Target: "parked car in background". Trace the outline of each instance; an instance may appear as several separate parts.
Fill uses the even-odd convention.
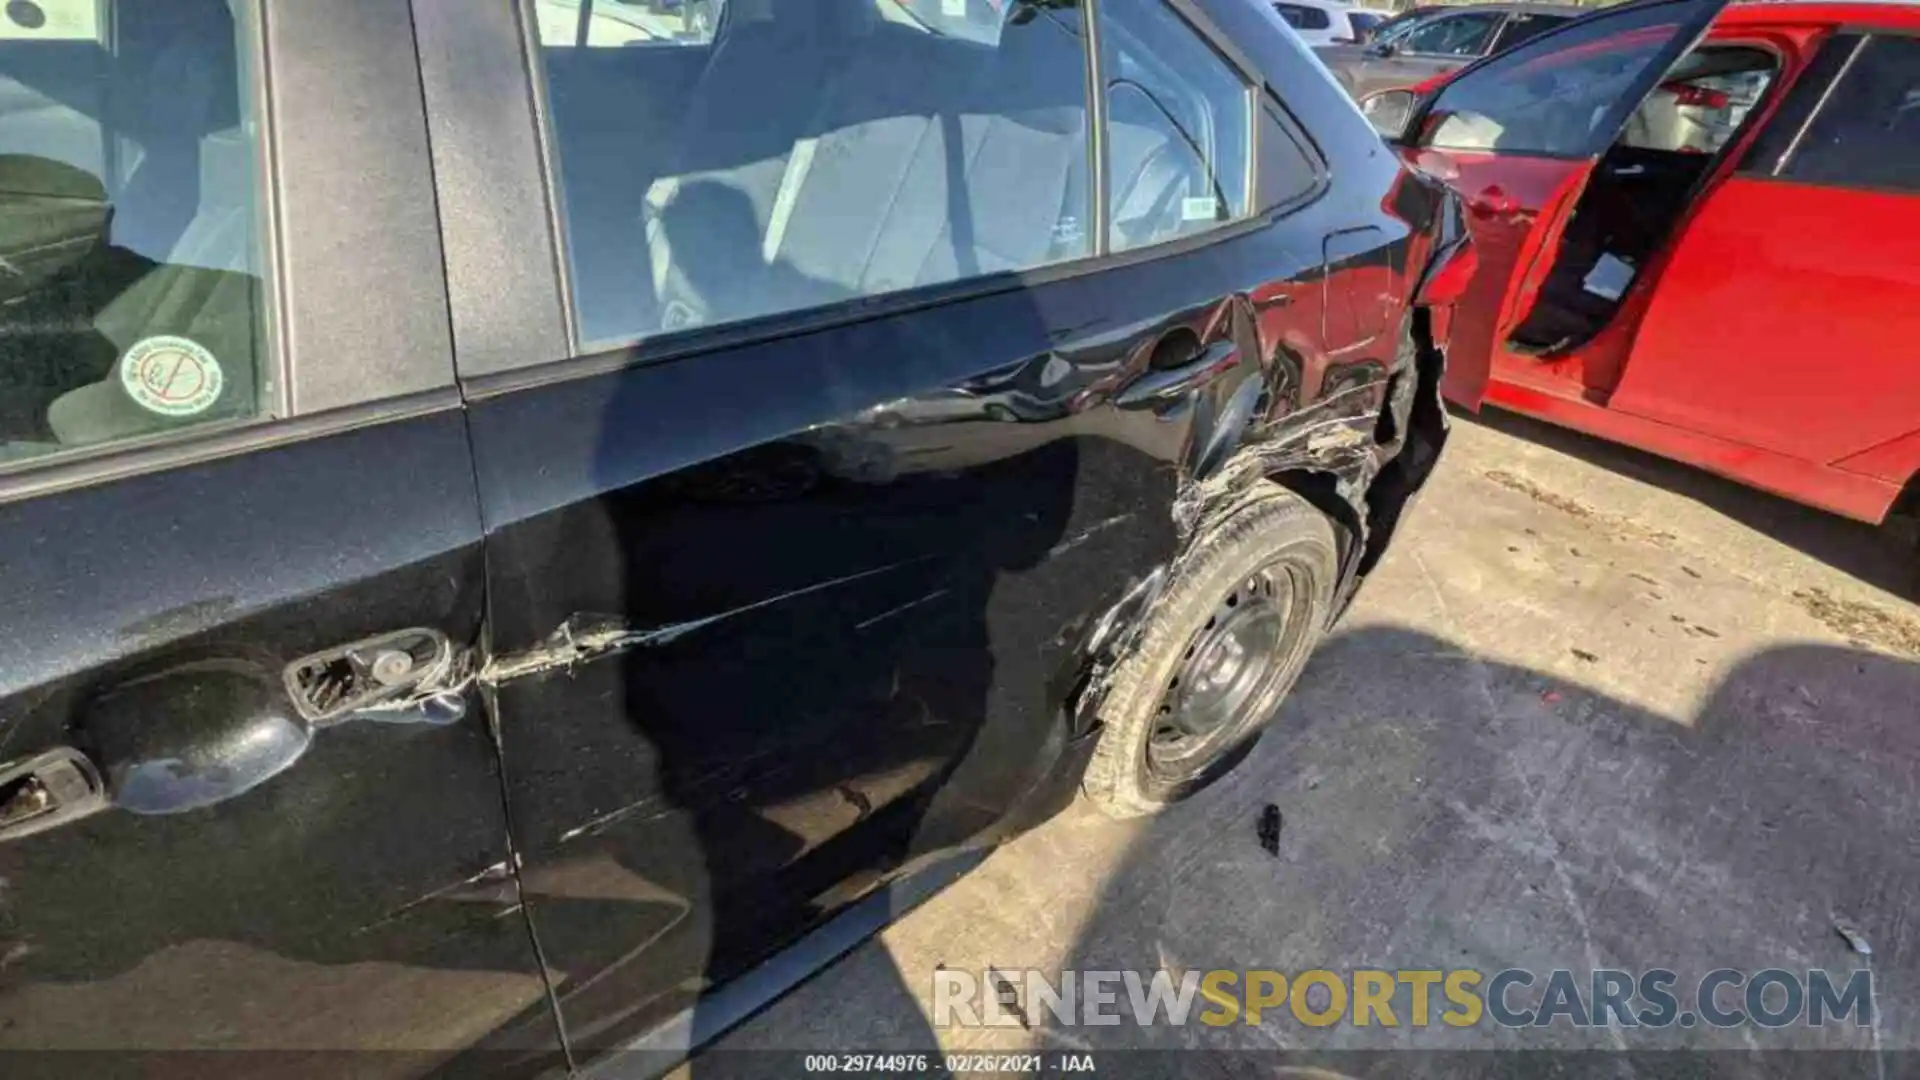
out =
[[[1442,335],[1472,259],[1459,198],[1391,155],[1293,34],[1245,0],[654,2],[527,0],[42,0],[0,6],[0,1044],[8,1048],[275,1050],[191,1058],[175,1074],[556,1075],[636,1046],[677,1054],[746,1015],[1076,793],[1113,815],[1147,814],[1214,782],[1239,760],[1390,540],[1445,442]]]
[[[1380,40],[1403,31],[1409,23],[1448,9],[1443,5],[1419,5],[1401,10],[1385,19],[1371,30],[1365,41]]]
[[[1920,233],[1920,4],[1792,2],[1721,5],[1707,0],[1669,0],[1600,13],[1463,72],[1421,95],[1389,91],[1361,102],[1419,168],[1449,181],[1468,201],[1481,264],[1453,336],[1452,365],[1489,376],[1491,403],[1662,454],[1818,507],[1873,523],[1912,501],[1920,474],[1920,263],[1912,239]]]
[[[1358,45],[1332,45],[1316,48],[1316,53],[1334,74],[1337,81],[1355,97],[1388,89],[1412,86],[1461,68],[1483,56],[1497,53],[1588,13],[1579,7],[1522,3],[1504,3],[1441,8],[1378,33],[1370,42]]]
[[[1272,5],[1283,19],[1308,45],[1351,44],[1365,40],[1368,33],[1386,18],[1380,13],[1335,0],[1280,0]]]

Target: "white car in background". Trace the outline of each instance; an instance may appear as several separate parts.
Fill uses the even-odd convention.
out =
[[[1272,6],[1286,24],[1294,29],[1310,47],[1334,44],[1357,44],[1365,38],[1367,32],[1387,19],[1385,14],[1334,0],[1277,0]]]

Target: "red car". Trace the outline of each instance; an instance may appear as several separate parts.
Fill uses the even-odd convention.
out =
[[[1486,378],[1488,402],[1649,450],[1830,511],[1877,523],[1920,488],[1920,4],[1648,0],[1584,18],[1422,88],[1373,95],[1361,104],[1407,159],[1456,188],[1467,202],[1480,265],[1452,328],[1449,380],[1465,399]]]

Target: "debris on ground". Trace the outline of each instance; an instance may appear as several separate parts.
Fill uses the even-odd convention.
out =
[[[1491,482],[1522,494],[1540,504],[1560,511],[1574,518],[1605,524],[1610,532],[1665,546],[1678,538],[1673,533],[1649,528],[1634,519],[1601,513],[1580,502],[1547,489],[1529,479],[1504,470],[1491,470],[1482,474]],[[1531,536],[1535,532],[1530,528],[1525,530]],[[1581,554],[1577,549],[1572,551],[1577,556]]]
[[[1538,502],[1578,518],[1589,518],[1594,516],[1593,511],[1583,504],[1548,490],[1528,479],[1504,470],[1494,470],[1484,473],[1487,479],[1499,485],[1521,493]]]
[[[1794,591],[1792,596],[1807,613],[1843,637],[1865,640],[1895,651],[1920,657],[1920,621],[1892,613],[1870,604],[1834,596],[1818,586]]]
[[[1684,573],[1695,579],[1702,579],[1702,574],[1690,566],[1682,565],[1681,568]]]
[[[1834,927],[1837,933],[1844,939],[1855,953],[1865,956],[1873,956],[1873,950],[1870,944],[1860,932],[1845,922],[1836,922]]]
[[[1600,658],[1598,655],[1579,648],[1574,648],[1570,650],[1575,658],[1586,663],[1597,663]]]
[[[1279,856],[1279,843],[1283,822],[1282,813],[1276,805],[1267,804],[1262,811],[1257,828],[1258,839],[1261,847],[1271,855]]]
[[[1030,1029],[1032,1025],[1021,1002],[1019,985],[1000,970],[990,968],[988,972],[989,978],[995,989],[995,998],[1002,1014],[1014,1017],[1022,1028]]]

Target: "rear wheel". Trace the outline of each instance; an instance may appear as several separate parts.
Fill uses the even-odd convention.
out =
[[[1157,604],[1132,655],[1116,666],[1101,712],[1104,728],[1082,784],[1084,792],[1102,811],[1119,818],[1149,814],[1216,781],[1238,762],[1297,678],[1329,618],[1338,574],[1338,549],[1333,525],[1310,503],[1277,487],[1259,502],[1238,512],[1209,539]]]

